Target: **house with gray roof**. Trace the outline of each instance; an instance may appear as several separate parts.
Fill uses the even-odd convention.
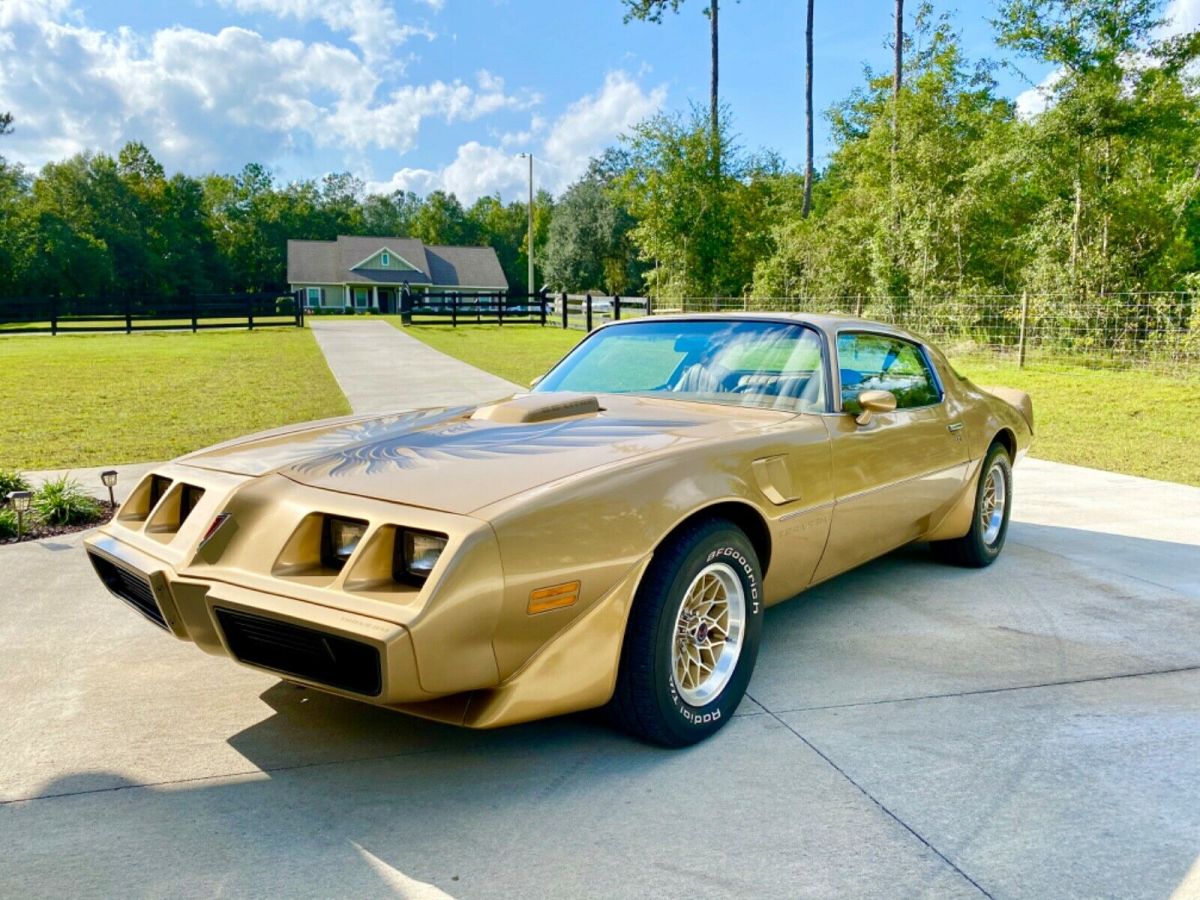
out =
[[[287,245],[287,277],[293,291],[302,291],[305,307],[366,310],[373,309],[388,313],[398,311],[400,293],[406,283],[412,291],[453,291],[465,294],[491,293],[508,290],[508,283],[493,247],[427,246],[419,240],[400,237],[340,236],[334,241],[288,240]]]

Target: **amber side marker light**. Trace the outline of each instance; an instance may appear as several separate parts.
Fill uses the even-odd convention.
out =
[[[527,608],[528,614],[534,614],[570,606],[577,602],[580,586],[579,580],[570,582],[543,588],[532,591]]]

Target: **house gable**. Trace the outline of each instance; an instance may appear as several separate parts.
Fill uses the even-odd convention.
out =
[[[424,276],[422,269],[402,256],[389,246],[385,246],[354,265],[350,266],[350,271],[372,270],[390,272],[410,272],[414,274]]]

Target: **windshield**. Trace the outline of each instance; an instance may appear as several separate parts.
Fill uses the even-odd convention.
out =
[[[536,392],[562,391],[651,394],[671,398],[809,412],[825,411],[825,394],[819,336],[805,326],[766,321],[641,321],[602,328],[584,341],[537,384]]]

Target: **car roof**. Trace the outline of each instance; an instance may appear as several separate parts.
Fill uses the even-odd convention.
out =
[[[697,313],[675,313],[651,316],[653,321],[773,321],[808,325],[832,338],[841,331],[865,330],[893,334],[921,343],[927,342],[918,335],[896,326],[855,316],[835,313],[807,313],[735,311],[731,312]],[[603,327],[610,327],[625,322],[646,321],[642,318],[607,322]]]

